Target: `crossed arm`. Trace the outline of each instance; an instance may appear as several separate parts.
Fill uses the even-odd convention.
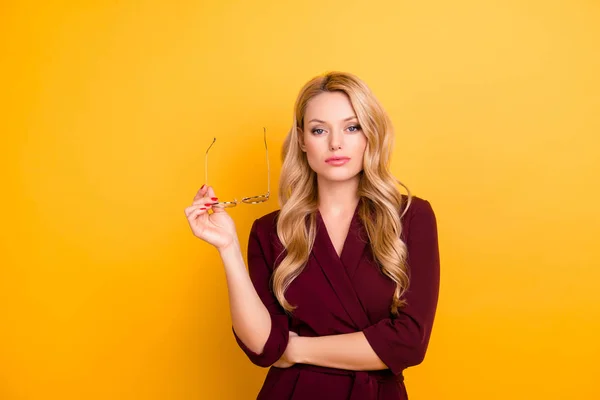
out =
[[[425,202],[413,215],[407,243],[411,272],[411,286],[406,298],[408,304],[397,316],[384,319],[359,332],[319,337],[301,337],[290,331],[287,318],[270,292],[269,285],[270,272],[264,261],[264,257],[255,224],[251,231],[248,255],[251,283],[259,294],[254,301],[259,319],[245,312],[232,313],[234,335],[239,345],[254,364],[262,366],[288,367],[296,363],[300,363],[352,370],[372,370],[389,369],[397,375],[407,367],[419,364],[425,356],[437,305],[439,286],[439,258],[436,219],[429,203]],[[247,297],[244,302],[238,301],[239,310],[247,309],[248,304]],[[256,329],[258,320],[262,321],[262,329]]]

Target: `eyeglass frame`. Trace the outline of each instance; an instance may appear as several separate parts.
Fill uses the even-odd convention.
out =
[[[268,153],[268,149],[266,139],[266,129],[267,128],[263,127],[264,133],[264,139],[265,149],[267,168],[267,190],[266,194],[246,197],[242,197],[241,202],[247,204],[258,204],[263,203],[269,200],[270,196],[270,167]],[[237,206],[238,200],[234,198],[232,201],[217,202],[213,204],[213,207],[230,208]],[[205,156],[205,184],[208,185],[208,153],[209,151],[216,141],[216,137],[214,137],[212,142],[206,151]],[[264,198],[264,199],[256,201],[260,198]]]

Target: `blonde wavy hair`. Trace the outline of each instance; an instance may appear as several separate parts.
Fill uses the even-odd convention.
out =
[[[324,92],[343,92],[348,96],[367,140],[358,192],[360,199],[358,214],[366,229],[374,257],[382,272],[396,283],[396,287],[390,311],[394,316],[405,303],[402,297],[408,287],[409,281],[406,244],[400,238],[402,228],[400,211],[409,207],[412,197],[409,188],[396,179],[390,171],[390,161],[394,135],[390,119],[367,85],[355,75],[349,73],[333,71],[313,78],[300,90],[295,105],[292,127],[283,144],[281,156],[283,160],[279,188],[280,211],[277,221],[277,234],[287,253],[273,274],[272,281],[274,294],[286,312],[291,313],[295,308],[285,298],[286,289],[303,270],[313,247],[316,235],[316,212],[318,208],[316,173],[310,168],[306,155],[301,149],[299,136],[304,128],[304,118],[308,102],[317,95]],[[402,196],[396,184],[400,184],[408,193],[406,204],[402,204]]]

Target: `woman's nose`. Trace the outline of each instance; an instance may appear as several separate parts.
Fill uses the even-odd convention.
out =
[[[334,151],[342,148],[342,134],[335,134],[335,133],[330,136],[330,150]]]

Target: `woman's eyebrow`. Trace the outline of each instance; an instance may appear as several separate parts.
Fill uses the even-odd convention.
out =
[[[314,118],[316,119],[310,119],[312,120],[308,121],[309,123],[314,122],[322,123],[326,123],[325,121],[318,119]],[[349,121],[357,118],[355,117],[357,116],[353,116],[346,118],[342,121],[344,122]]]

